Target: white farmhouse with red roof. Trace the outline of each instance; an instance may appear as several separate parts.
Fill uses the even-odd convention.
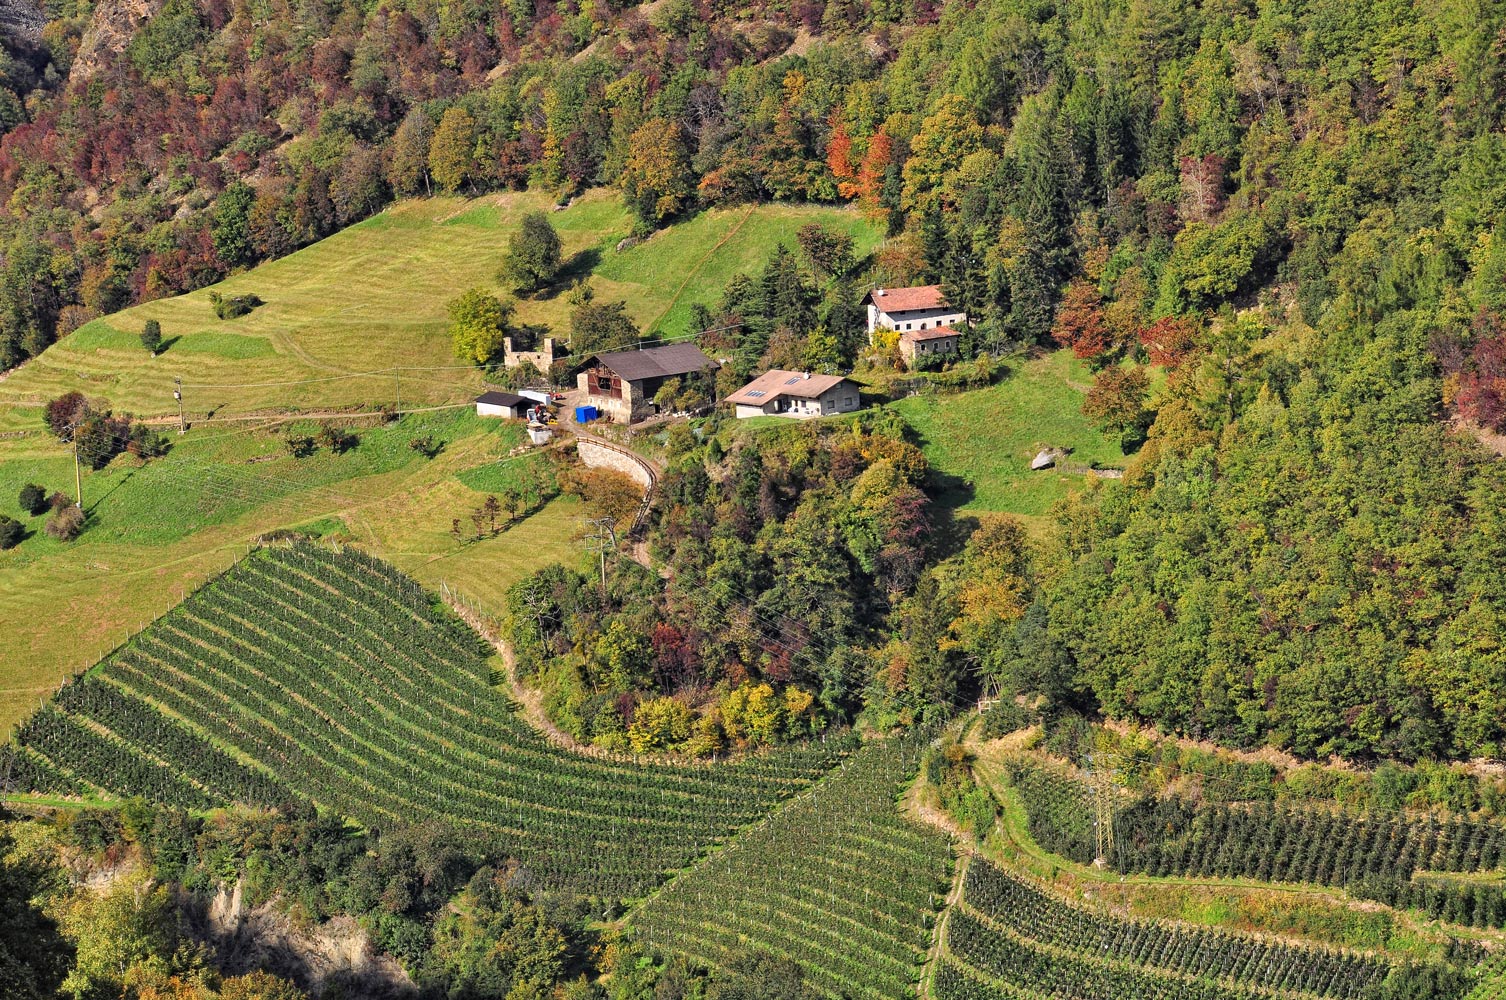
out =
[[[951,354],[958,352],[961,335],[958,328],[965,328],[967,317],[965,313],[948,305],[939,285],[929,285],[892,289],[874,289],[863,299],[867,306],[869,339],[873,344],[875,330],[884,329],[899,332],[898,349],[907,364],[913,367],[918,356]]]
[[[887,329],[903,333],[933,330],[938,327],[962,327],[968,320],[965,313],[948,305],[939,284],[891,289],[876,288],[864,298],[867,309],[867,327],[871,342],[876,329]]]

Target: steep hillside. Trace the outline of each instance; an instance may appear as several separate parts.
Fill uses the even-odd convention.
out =
[[[217,320],[207,290],[156,301],[94,320],[0,383],[0,427],[31,430],[41,403],[78,388],[120,410],[141,415],[176,415],[173,379],[182,378],[189,417],[226,417],[263,411],[371,409],[378,403],[416,405],[466,401],[482,383],[479,371],[456,360],[447,328],[446,304],[471,285],[494,289],[509,239],[524,212],[549,206],[540,194],[504,193],[472,200],[447,198],[408,201],[287,257],[237,275],[211,289],[226,296],[255,294],[266,303],[243,318]],[[562,236],[567,272],[589,282],[600,302],[619,300],[646,338],[687,334],[693,306],[714,304],[734,272],[755,272],[774,246],[793,245],[800,226],[816,221],[854,236],[858,254],[866,254],[878,240],[877,230],[852,211],[811,206],[768,205],[709,212],[619,252],[616,247],[631,230],[631,220],[612,193],[595,189],[549,217]],[[543,294],[519,298],[514,323],[568,341],[571,307],[561,286]],[[148,319],[160,322],[166,349],[154,358],[140,346],[139,333]]]
[[[367,557],[305,545],[258,550],[141,633],[18,730],[18,757],[4,768],[26,790],[60,795],[133,796],[196,810],[237,802],[269,808],[291,798],[308,798],[372,827],[409,826],[442,819],[463,827],[549,885],[607,897],[637,896],[739,827],[751,823],[833,765],[847,748],[838,740],[713,768],[644,766],[628,760],[579,759],[555,749],[503,704],[490,683],[489,646],[466,627],[433,609],[433,598],[390,566]]]

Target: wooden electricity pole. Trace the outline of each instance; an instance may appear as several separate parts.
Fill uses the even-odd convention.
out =
[[[179,411],[179,434],[182,435],[186,432],[186,426],[181,387],[181,377],[175,376],[174,380],[175,384],[174,395]]]
[[[75,471],[76,491],[76,505],[82,511],[82,498],[81,471],[78,454],[77,433],[80,424],[76,419],[72,425],[70,434]]]

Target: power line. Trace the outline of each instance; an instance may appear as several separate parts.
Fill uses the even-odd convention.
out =
[[[448,366],[399,366],[359,372],[350,372],[334,375],[291,380],[281,380],[241,383],[185,383],[184,388],[203,389],[237,389],[282,387],[323,383],[369,377],[390,375],[395,373],[429,371],[471,371],[485,375],[484,371],[479,369],[474,365],[450,365]]]

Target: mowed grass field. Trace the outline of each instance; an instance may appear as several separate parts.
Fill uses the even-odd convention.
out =
[[[483,383],[482,374],[455,361],[447,332],[446,302],[471,285],[503,292],[495,277],[522,213],[552,207],[546,196],[504,192],[478,199],[411,200],[292,255],[229,278],[214,289],[227,296],[254,293],[266,303],[248,316],[221,322],[213,314],[208,289],[146,304],[91,322],[0,382],[0,513],[21,517],[31,532],[18,548],[0,554],[0,633],[8,642],[0,667],[0,734],[7,731],[67,675],[84,668],[244,553],[256,536],[278,528],[300,527],[355,540],[434,588],[443,581],[489,610],[498,609],[507,586],[541,565],[580,557],[580,508],[572,499],[556,499],[492,538],[457,543],[450,530],[455,517],[469,528],[469,514],[513,467],[500,471],[522,432],[473,417],[467,404]],[[622,299],[646,336],[687,333],[692,304],[715,302],[738,270],[755,271],[779,241],[791,244],[800,227],[815,220],[854,234],[861,254],[876,246],[880,233],[854,212],[838,208],[774,205],[706,212],[618,253],[632,222],[614,191],[598,190],[549,215],[561,234],[571,277],[590,275],[599,302]],[[72,493],[73,467],[67,450],[42,429],[41,406],[75,388],[123,413],[175,417],[174,377],[181,377],[191,429],[166,457],[142,466],[128,458],[83,478],[90,527],[75,543],[57,543],[17,509],[16,493],[28,481]],[[409,414],[394,425],[358,429],[362,443],[349,454],[289,458],[282,441],[293,425],[271,416],[374,407],[400,400],[405,408],[461,404],[459,408]],[[517,321],[567,335],[569,308],[561,286],[518,302]],[[160,321],[168,348],[154,359],[139,346],[139,331],[148,318]],[[428,433],[447,443],[431,462],[407,446]]]
[[[446,302],[473,285],[504,292],[495,278],[522,213],[551,206],[542,194],[512,191],[476,199],[440,198],[407,201],[281,260],[269,262],[208,289],[141,305],[91,322],[0,383],[0,432],[34,429],[43,402],[73,388],[107,400],[117,411],[146,416],[176,414],[173,378],[181,377],[190,418],[362,406],[401,400],[406,405],[449,402],[471,397],[482,382],[478,373],[455,361],[447,331]],[[646,337],[685,335],[693,303],[713,303],[736,271],[755,271],[779,241],[792,245],[799,227],[814,220],[853,234],[861,255],[876,246],[881,233],[853,210],[812,206],[768,205],[705,212],[618,253],[633,224],[614,191],[592,191],[550,217],[560,232],[570,277],[590,277],[599,301],[622,300]],[[518,301],[516,320],[566,338],[569,312],[565,280],[556,287]],[[218,321],[209,300],[210,292],[257,295],[266,303],[245,317]],[[168,348],[154,359],[140,347],[139,332],[149,318],[160,322]]]
[[[913,396],[891,404],[917,432],[932,466],[948,477],[953,485],[943,502],[965,511],[1010,513],[1037,519],[1071,491],[1085,488],[1085,476],[1056,469],[1032,471],[1029,462],[1046,446],[1072,448],[1068,463],[1121,468],[1126,459],[1116,438],[1096,430],[1081,414],[1082,402],[1093,375],[1066,350],[1011,363],[1011,373],[1001,382],[985,389],[950,395]]]

